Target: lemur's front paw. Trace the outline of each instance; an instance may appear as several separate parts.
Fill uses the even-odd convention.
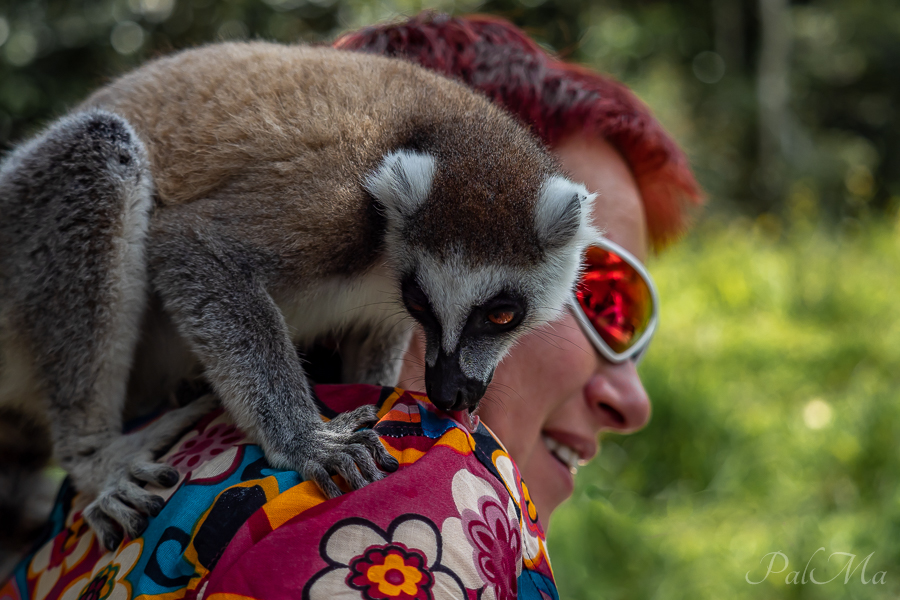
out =
[[[143,429],[130,434],[115,436],[71,468],[76,489],[97,497],[83,511],[84,519],[92,528],[103,546],[108,550],[113,550],[121,544],[125,535],[133,538],[141,534],[148,524],[148,518],[158,515],[165,503],[162,498],[145,490],[140,484],[152,484],[159,487],[172,487],[181,478],[177,470],[168,465],[155,462],[155,455],[168,447],[190,426],[217,405],[213,396],[206,396],[184,407],[167,413]]]
[[[328,497],[333,498],[341,495],[341,491],[331,478],[334,473],[342,476],[352,489],[359,489],[372,482],[382,479],[384,475],[379,468],[391,472],[396,471],[400,464],[387,451],[380,441],[377,433],[371,429],[359,430],[359,428],[377,423],[377,410],[375,406],[367,405],[349,412],[340,414],[317,430],[309,447],[301,449],[300,473],[307,479],[314,481]]]
[[[94,501],[88,505],[83,514],[86,521],[92,528],[103,546],[108,550],[114,549],[120,545],[125,535],[131,538],[136,537],[142,533],[148,524],[148,518],[158,515],[165,503],[162,498],[143,489],[137,482],[151,483],[161,487],[170,487],[179,481],[178,471],[166,465],[153,462],[152,452],[145,452],[138,456],[130,455],[130,464],[123,464],[107,477],[105,486]]]

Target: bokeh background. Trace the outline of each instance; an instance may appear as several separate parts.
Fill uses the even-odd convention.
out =
[[[649,263],[663,296],[662,328],[641,369],[656,410],[651,424],[638,435],[605,438],[600,458],[580,471],[575,497],[554,515],[549,542],[563,598],[651,599],[720,598],[876,599],[900,597],[900,462],[895,442],[900,438],[900,319],[896,305],[900,296],[900,112],[900,3],[890,0],[683,0],[467,0],[435,2],[376,0],[0,0],[0,150],[4,151],[83,99],[90,90],[148,58],[195,44],[222,39],[260,38],[287,41],[328,41],[344,30],[432,8],[454,13],[487,12],[509,17],[553,52],[611,74],[629,84],[687,149],[710,201],[689,236]]]

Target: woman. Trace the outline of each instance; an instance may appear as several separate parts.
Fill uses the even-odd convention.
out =
[[[575,464],[596,455],[599,431],[631,432],[645,425],[651,408],[634,366],[652,336],[655,297],[640,264],[652,243],[658,247],[680,231],[685,206],[700,197],[683,155],[648,112],[623,86],[583,69],[555,61],[510,23],[485,17],[463,19],[426,15],[401,24],[372,28],[342,37],[335,46],[404,57],[469,83],[520,116],[553,150],[565,168],[598,195],[593,218],[613,244],[599,240],[579,293],[580,302],[564,320],[528,336],[499,367],[479,416],[496,434],[465,415],[439,413],[421,395],[366,386],[319,386],[316,390],[327,418],[368,401],[381,407],[376,432],[401,465],[400,471],[359,490],[329,501],[295,473],[270,469],[260,451],[220,411],[209,415],[160,459],[178,468],[183,478],[173,489],[158,491],[168,502],[141,537],[104,554],[80,518],[78,496],[69,488],[62,492],[46,536],[0,592],[0,600],[11,598],[203,597],[236,598],[304,597],[391,598],[557,598],[540,524],[572,491]],[[400,384],[416,388],[422,364],[421,342],[414,341],[408,355]]]

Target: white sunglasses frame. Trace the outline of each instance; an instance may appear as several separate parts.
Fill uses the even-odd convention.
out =
[[[570,299],[570,309],[584,333],[596,349],[605,359],[614,364],[622,363],[631,358],[636,366],[642,359],[658,326],[659,318],[659,297],[654,281],[645,267],[635,256],[617,244],[601,237],[589,245],[611,252],[618,256],[633,268],[643,279],[649,290],[652,304],[650,320],[645,330],[634,344],[622,353],[616,353],[599,335],[578,301],[574,289]]]

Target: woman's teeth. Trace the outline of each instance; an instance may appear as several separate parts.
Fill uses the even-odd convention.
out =
[[[578,468],[581,461],[577,452],[573,449],[547,436],[542,436],[543,441],[552,454],[567,466],[572,474],[576,474]]]

